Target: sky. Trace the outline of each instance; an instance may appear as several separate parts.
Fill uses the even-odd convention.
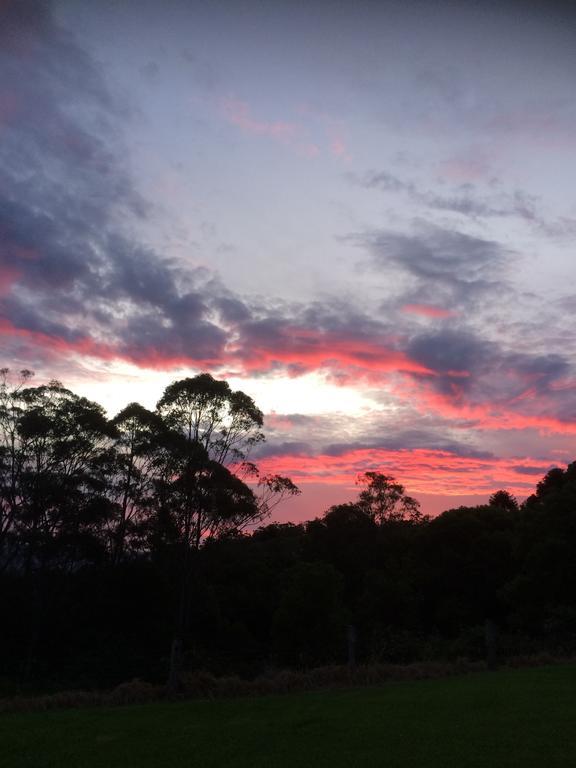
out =
[[[396,477],[430,514],[462,504],[482,502],[502,487],[523,499],[547,470],[576,459],[576,264],[574,248],[576,233],[576,13],[563,3],[343,2],[200,2],[0,0],[0,328],[3,366],[34,369],[37,384],[52,378],[104,405],[111,416],[133,400],[153,408],[168,382],[207,371],[251,395],[265,414],[266,442],[254,457],[263,471],[290,475],[303,493],[277,510],[279,519],[305,520],[356,495],[357,474],[374,469]]]

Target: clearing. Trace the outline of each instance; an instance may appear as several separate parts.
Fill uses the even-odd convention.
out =
[[[107,709],[73,710],[38,713],[0,715],[0,765],[12,768],[175,768],[196,766],[203,768],[393,768],[397,766],[460,768],[485,766],[492,768],[533,768],[576,765],[576,665],[566,665],[475,674],[449,679],[391,683],[383,687],[268,697],[163,703]]]

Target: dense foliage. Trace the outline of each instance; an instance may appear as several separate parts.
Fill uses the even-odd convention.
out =
[[[246,533],[246,525],[262,522],[273,505],[296,489],[286,477],[261,477],[255,464],[248,461],[250,449],[262,441],[262,415],[250,398],[206,374],[171,384],[153,412],[133,403],[109,421],[100,406],[66,390],[57,382],[32,388],[27,371],[13,384],[5,371],[0,396],[0,677],[13,684],[48,686],[105,686],[137,676],[158,682],[189,668],[251,676],[276,666],[303,668],[334,662],[476,658],[484,656],[486,628],[497,636],[500,655],[541,651],[574,652],[576,635],[576,464],[551,470],[521,506],[506,490],[495,493],[486,505],[449,510],[433,520],[421,515],[417,504],[393,478],[374,472],[363,475],[357,502],[337,506],[305,524],[267,524]]]

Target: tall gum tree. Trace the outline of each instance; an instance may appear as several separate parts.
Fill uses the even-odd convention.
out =
[[[181,594],[171,653],[168,687],[174,692],[178,687],[182,668],[183,643],[193,588],[195,566],[198,552],[204,539],[232,530],[238,531],[250,524],[262,520],[283,497],[298,493],[296,486],[287,478],[277,475],[261,476],[257,466],[248,459],[254,447],[264,441],[262,412],[245,392],[232,390],[226,381],[214,379],[210,374],[204,373],[197,376],[176,381],[167,387],[157,406],[157,412],[171,436],[170,466],[158,488],[178,535],[182,559]],[[249,486],[245,480],[249,481],[256,489]]]
[[[20,489],[20,480],[25,465],[26,447],[19,430],[19,424],[25,408],[21,393],[34,373],[26,369],[19,372],[18,380],[13,382],[9,368],[1,368],[0,373],[0,570],[9,564],[14,553],[10,545],[15,530],[22,501]]]
[[[422,519],[419,502],[406,494],[404,486],[397,482],[395,478],[379,472],[367,471],[360,475],[357,480],[357,485],[362,488],[359,494],[357,505],[370,517],[379,524],[386,522],[408,520],[416,522]]]
[[[26,544],[26,562],[28,568],[39,567],[40,551],[44,561],[49,554],[55,567],[66,567],[74,548],[96,545],[102,522],[110,511],[105,492],[107,459],[115,433],[100,406],[67,390],[57,380],[35,388],[25,386],[31,375],[28,371],[21,372],[19,384],[10,386],[8,370],[3,369],[0,387],[0,544],[4,544],[15,531]],[[2,560],[10,559],[5,545]],[[78,560],[79,551],[71,558]]]
[[[118,563],[125,557],[127,550],[138,548],[143,537],[140,529],[146,527],[154,502],[154,484],[157,472],[163,463],[161,453],[163,446],[162,435],[165,429],[162,421],[158,414],[150,411],[134,401],[120,411],[111,421],[117,433],[109,489],[116,513],[112,519],[109,532],[111,556],[112,562]]]

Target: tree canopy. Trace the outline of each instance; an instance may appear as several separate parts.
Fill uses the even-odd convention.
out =
[[[0,676],[23,685],[35,679],[45,685],[106,685],[137,676],[160,681],[170,668],[174,682],[187,670],[205,669],[222,674],[256,674],[278,665],[301,667],[347,661],[351,636],[359,662],[431,659],[480,658],[485,652],[485,627],[491,637],[501,636],[501,654],[570,653],[576,642],[576,463],[549,470],[523,504],[505,489],[495,491],[484,505],[451,509],[430,520],[396,478],[373,469],[359,476],[357,499],[334,506],[302,524],[264,523],[281,498],[299,491],[289,478],[259,472],[256,449],[263,439],[263,415],[249,397],[206,373],[170,384],[154,411],[132,402],[110,420],[99,405],[75,394],[56,381],[34,387],[28,370],[11,377],[5,369],[0,380],[0,609],[8,631],[0,634]]]

